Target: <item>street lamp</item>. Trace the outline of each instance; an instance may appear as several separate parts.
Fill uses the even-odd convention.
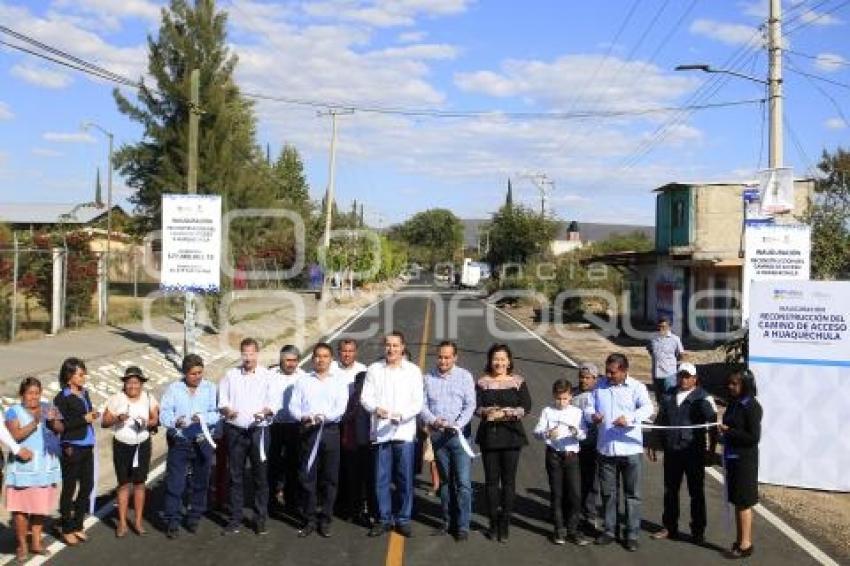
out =
[[[679,65],[674,69],[677,71],[690,71],[695,70],[709,73],[726,74],[752,81],[765,85],[769,85],[769,81],[756,77],[740,73],[735,71],[723,69],[716,69],[707,64],[688,64],[684,65]]]
[[[101,126],[93,122],[84,122],[81,126],[84,132],[92,128],[96,129],[106,136],[108,140],[108,169],[107,192],[107,243],[105,257],[104,292],[102,315],[101,324],[108,324],[109,300],[109,275],[111,244],[111,233],[112,193],[113,163],[113,152],[114,134]]]

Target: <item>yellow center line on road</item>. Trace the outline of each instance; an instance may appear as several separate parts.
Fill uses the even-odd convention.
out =
[[[389,538],[385,566],[402,566],[404,562],[404,557],[405,537],[402,536],[395,532],[391,532]],[[429,298],[427,301],[426,311],[419,351],[418,362],[420,368],[424,373],[428,350],[428,341],[430,334],[430,329],[432,306],[432,302]]]

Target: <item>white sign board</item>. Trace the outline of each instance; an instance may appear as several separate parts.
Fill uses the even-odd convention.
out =
[[[845,426],[850,399],[850,282],[844,281],[753,282],[749,339],[749,366],[756,376],[759,400],[764,410],[760,448],[759,480],[767,483],[850,492],[850,437]]]
[[[793,171],[790,167],[764,170],[759,173],[759,189],[762,214],[772,214],[788,212],[794,209],[794,190]]]
[[[167,194],[162,196],[162,263],[160,288],[167,291],[190,291],[208,293],[217,293],[220,288],[221,226],[221,197],[216,195]]]
[[[742,319],[747,322],[749,315],[749,300],[751,281],[799,280],[808,280],[810,275],[811,230],[809,226],[796,224],[748,224],[745,228],[745,253],[742,288]]]

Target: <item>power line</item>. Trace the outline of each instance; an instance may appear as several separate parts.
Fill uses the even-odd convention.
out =
[[[850,4],[850,0],[845,0],[845,1],[820,14],[816,14],[811,20],[805,21],[799,25],[786,30],[783,34],[783,37],[792,34],[801,29],[810,25],[812,25],[819,20],[829,15]],[[803,14],[813,11],[816,7],[823,5],[830,0],[826,0],[813,8],[811,8],[797,16],[798,17],[791,20],[795,21],[802,18]],[[785,22],[786,26],[791,22]]]
[[[817,80],[837,86],[844,88],[850,89],[850,83],[846,83],[827,78],[822,76],[810,73],[794,68],[789,68],[792,72],[809,78]]]
[[[785,48],[782,50],[786,53],[790,53],[802,57],[822,62],[830,65],[845,66],[850,66],[850,62],[842,58],[836,59],[829,56],[833,54],[814,55],[801,52],[791,49]],[[836,57],[840,57],[838,54]]]
[[[505,112],[494,110],[449,111],[445,110],[374,106],[283,97],[260,93],[244,92],[243,96],[253,99],[323,109],[348,108],[359,112],[414,117],[449,118],[458,118],[535,119],[563,120],[589,118],[612,118],[673,112],[685,110],[691,111],[759,103],[761,99],[738,100],[711,104],[692,105],[684,107],[670,106],[625,110],[586,110],[571,112]],[[54,53],[58,53],[74,62],[63,61],[56,57],[4,41],[0,41],[4,45],[93,76],[127,86],[140,87],[141,84],[119,74],[109,71],[89,62],[42,43],[35,42]],[[28,38],[22,34],[11,32],[17,37]],[[0,31],[12,31],[0,25]]]
[[[850,122],[844,114],[841,107],[832,95],[829,94],[826,90],[821,87],[808,76],[802,75],[814,89],[815,89],[823,96],[828,99],[835,109],[839,116],[844,122],[846,124],[850,124]],[[789,70],[793,73],[798,73],[798,71],[791,61],[786,61]]]

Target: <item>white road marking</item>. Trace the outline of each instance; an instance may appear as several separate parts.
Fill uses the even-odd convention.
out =
[[[489,303],[485,302],[486,306],[494,309],[499,313],[506,317],[523,329],[555,354],[575,367],[579,367],[579,364],[533,331],[524,324],[514,317],[501,309]]]

